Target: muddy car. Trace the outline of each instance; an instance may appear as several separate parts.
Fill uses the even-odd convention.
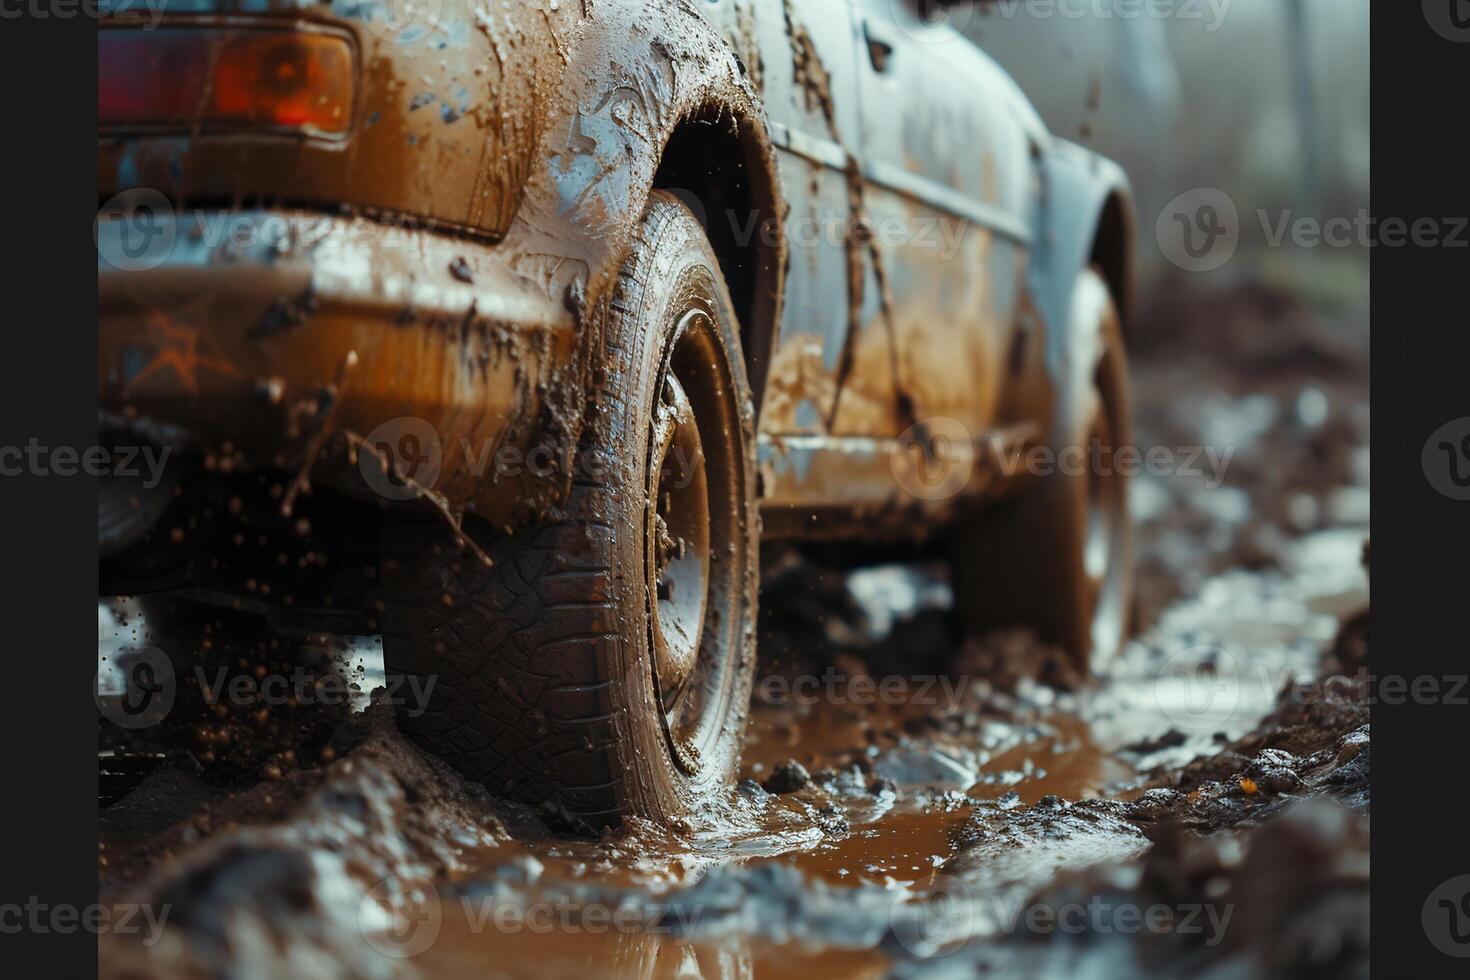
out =
[[[173,595],[259,613],[284,631],[381,636],[388,680],[415,679],[431,698],[399,721],[411,737],[476,780],[588,828],[633,815],[678,825],[719,802],[736,769],[753,678],[761,544],[946,554],[965,630],[1025,623],[1085,664],[1119,648],[1129,609],[1130,543],[1124,480],[1107,456],[1130,438],[1124,342],[1132,234],[1127,182],[1115,165],[1049,135],[1012,79],[917,0],[536,0],[510,5],[193,0],[161,16],[120,5],[100,32],[99,392],[109,440],[171,450],[166,475],[103,487],[99,521],[106,595]]]

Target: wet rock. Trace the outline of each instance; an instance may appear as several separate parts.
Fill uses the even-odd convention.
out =
[[[874,771],[878,776],[889,780],[898,786],[953,788],[962,790],[974,785],[978,775],[978,766],[971,754],[952,747],[907,745],[899,747],[881,755],[874,763]]]
[[[885,777],[878,777],[870,782],[866,788],[871,795],[879,797],[896,795],[898,790],[897,784],[892,780]]]
[[[855,763],[843,769],[824,768],[811,774],[811,782],[829,794],[838,795],[847,795],[864,794],[868,793],[866,773]]]
[[[1368,960],[1368,840],[1366,815],[1325,798],[1296,803],[1268,824],[1240,836],[1199,837],[1177,822],[1166,821],[1150,832],[1154,844],[1138,864],[1110,861],[1065,872],[1031,892],[1010,898],[990,892],[976,904],[974,888],[950,887],[929,911],[913,910],[927,929],[910,934],[897,917],[894,939],[883,947],[898,960],[890,972],[897,977],[1050,976],[1166,976],[1367,977]],[[993,932],[966,930],[991,905],[1007,910]]]
[[[1141,739],[1123,747],[1123,751],[1142,755],[1146,755],[1166,749],[1183,745],[1187,740],[1187,736],[1176,728],[1171,728],[1158,737]]]
[[[521,833],[546,831],[524,809],[494,801],[480,786],[466,782],[447,766],[409,746],[395,731],[391,706],[381,699],[342,736],[343,756],[319,769],[292,773],[232,795],[216,797],[194,808],[189,818],[144,839],[118,837],[104,817],[102,842],[127,840],[127,847],[112,845],[102,876],[104,901],[134,902],[176,910],[170,928],[180,941],[140,947],[135,936],[104,936],[105,956],[137,965],[138,975],[260,975],[381,976],[393,965],[362,950],[359,909],[376,883],[386,880],[425,880],[466,870],[467,854],[503,845],[514,826]]]
[[[851,823],[844,808],[834,804],[829,804],[818,808],[816,812],[816,823],[828,837],[838,837],[848,835],[851,831]]]
[[[1131,803],[1128,812],[1129,817],[1137,822],[1150,823],[1170,815],[1180,806],[1180,794],[1173,790],[1165,788],[1156,788],[1147,791]]]
[[[740,781],[737,788],[742,795],[757,803],[762,804],[768,800],[770,795],[760,783],[750,777]]]
[[[662,898],[656,924],[681,938],[711,938],[735,935],[761,936],[775,943],[802,942],[853,948],[869,948],[877,944],[888,929],[893,898],[887,890],[874,887],[834,887],[807,877],[797,868],[778,862],[748,867],[725,866],[714,869],[694,886],[673,891]]]
[[[1107,800],[1065,801],[1051,794],[1029,807],[991,802],[977,803],[969,819],[952,834],[958,852],[945,869],[972,887],[993,887],[1016,884],[1039,885],[1064,868],[1079,868],[1109,860],[1125,860],[1146,851],[1149,841],[1129,817],[1128,804]]]
[[[1244,771],[1244,778],[1251,781],[1262,790],[1271,793],[1285,793],[1298,789],[1303,782],[1294,769],[1301,763],[1291,754],[1278,749],[1265,749],[1248,764]]]
[[[775,767],[771,776],[764,782],[763,787],[768,792],[779,795],[796,792],[811,784],[811,777],[806,768],[794,759],[787,759]]]
[[[1369,793],[1368,778],[1368,710],[1361,687],[1342,678],[1286,686],[1277,707],[1255,730],[1211,756],[1198,759],[1179,769],[1157,773],[1143,797],[1134,805],[1139,808],[1136,818],[1148,822],[1172,818],[1198,832],[1213,832],[1246,822],[1259,823],[1278,815],[1294,796],[1330,794],[1351,807],[1366,808]],[[1151,791],[1163,788],[1177,791],[1171,797]]]
[[[1369,726],[1365,725],[1343,736],[1337,743],[1338,751],[1336,758],[1337,763],[1344,764],[1356,759],[1370,745]]]
[[[523,855],[497,868],[495,873],[499,879],[521,885],[528,885],[535,884],[542,876],[545,870],[542,862],[532,855]]]
[[[449,270],[454,279],[471,285],[474,281],[473,273],[464,257],[457,257],[450,263]],[[446,105],[446,111],[450,111]]]

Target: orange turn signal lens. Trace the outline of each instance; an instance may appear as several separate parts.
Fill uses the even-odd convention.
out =
[[[279,129],[329,137],[342,136],[351,127],[354,89],[354,56],[349,40],[335,34],[243,29],[175,28],[146,32],[119,28],[99,32],[99,117],[103,127],[207,127]]]

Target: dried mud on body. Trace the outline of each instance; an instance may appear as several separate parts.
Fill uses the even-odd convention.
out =
[[[633,823],[596,841],[562,833],[555,818],[496,799],[399,739],[384,703],[308,728],[311,745],[266,779],[220,775],[187,746],[104,809],[100,873],[107,902],[152,904],[171,910],[159,935],[102,937],[104,976],[735,976],[1131,975],[1366,976],[1368,750],[1366,667],[1366,367],[1356,326],[1327,323],[1265,289],[1209,295],[1165,295],[1143,311],[1133,346],[1138,446],[1211,447],[1230,456],[1224,474],[1144,473],[1134,481],[1140,563],[1135,641],[1096,678],[1086,679],[1028,633],[1007,630],[969,647],[956,642],[945,575],[930,564],[839,569],[794,556],[770,556],[762,602],[761,663],[739,785],[708,825],[677,832]]]

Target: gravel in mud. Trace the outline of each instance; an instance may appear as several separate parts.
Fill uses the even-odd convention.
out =
[[[927,565],[838,570],[788,556],[770,561],[762,610],[761,667],[740,780],[718,825],[677,832],[633,823],[594,841],[559,835],[528,811],[493,797],[399,739],[386,704],[332,715],[330,726],[276,725],[271,738],[304,742],[249,755],[250,718],[231,730],[248,745],[148,744],[165,762],[104,810],[100,873],[106,900],[168,910],[162,932],[101,938],[105,976],[759,976],[1132,975],[1366,976],[1369,730],[1366,703],[1367,380],[1359,330],[1324,321],[1274,292],[1249,289],[1212,296],[1166,293],[1142,312],[1134,357],[1138,445],[1228,451],[1223,471],[1148,473],[1135,480],[1140,575],[1135,642],[1097,678],[1083,678],[1026,631],[1002,631],[973,646],[956,643],[943,571]]]

